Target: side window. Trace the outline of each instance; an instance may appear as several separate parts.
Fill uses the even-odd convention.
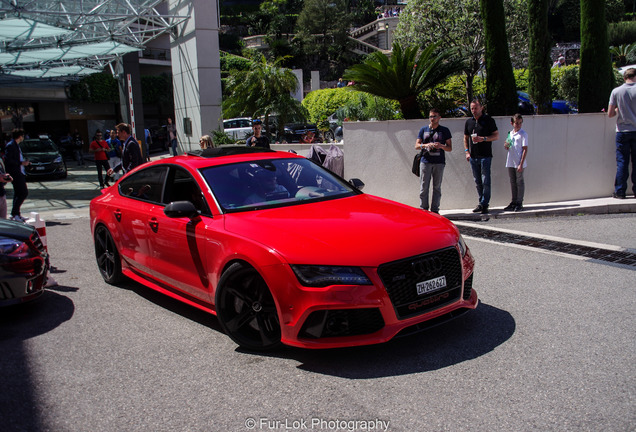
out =
[[[211,213],[202,193],[194,178],[185,170],[181,168],[172,168],[170,175],[170,180],[166,189],[166,193],[163,201],[165,205],[176,201],[188,201],[192,202],[200,213],[210,215]]]
[[[139,171],[134,174],[129,176],[120,183],[119,187],[119,191],[121,195],[156,203],[161,203],[164,186],[168,168],[165,166],[157,166]]]
[[[242,119],[244,120],[240,120],[240,127],[246,128],[251,128],[251,124],[249,120],[248,120]]]

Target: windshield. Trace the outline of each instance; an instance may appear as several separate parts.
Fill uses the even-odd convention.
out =
[[[291,205],[353,195],[359,193],[346,182],[332,173],[319,166],[307,159],[273,159],[246,162],[202,169],[201,173],[206,180],[222,209],[227,212],[251,210],[258,208]]]
[[[47,139],[43,140],[38,139],[36,140],[31,139],[29,140],[24,140],[20,145],[21,150],[26,153],[36,153],[57,152],[58,150],[52,141]]]

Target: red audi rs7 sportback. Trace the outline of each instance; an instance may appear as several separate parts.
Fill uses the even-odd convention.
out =
[[[224,331],[239,345],[250,350],[268,350],[283,344],[307,348],[330,348],[382,343],[396,336],[431,327],[477,307],[477,293],[472,288],[474,261],[457,228],[444,217],[361,192],[362,182],[356,178],[348,182],[307,158],[291,153],[235,146],[209,149],[147,163],[133,170],[91,202],[90,217],[98,268],[106,283],[118,284],[124,276],[188,304],[216,315]]]

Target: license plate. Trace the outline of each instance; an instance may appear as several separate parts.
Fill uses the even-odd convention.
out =
[[[46,168],[43,166],[36,166],[35,169],[38,170],[43,170]]]
[[[429,293],[445,288],[447,285],[445,276],[441,276],[436,278],[418,283],[416,286],[418,295],[421,295]]]

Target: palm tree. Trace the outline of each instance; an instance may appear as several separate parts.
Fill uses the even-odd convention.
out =
[[[248,71],[234,71],[228,79],[226,90],[227,96],[222,103],[224,118],[244,116],[255,118],[261,115],[265,116],[265,130],[269,132],[269,115],[273,113],[279,114],[279,122],[282,126],[291,114],[302,109],[300,103],[289,95],[299,87],[297,76],[290,70],[279,66],[286,58],[279,58],[272,64],[268,63],[262,55],[259,60],[254,60]]]
[[[418,55],[418,47],[414,46],[404,48],[395,41],[392,53],[390,57],[380,52],[374,52],[361,64],[355,65],[345,71],[344,78],[355,83],[354,89],[374,95],[398,101],[405,119],[423,118],[416,98],[419,94],[443,81],[451,75],[460,71],[463,65],[460,59],[453,56],[454,52],[450,50],[438,51],[438,43],[425,47]]]

